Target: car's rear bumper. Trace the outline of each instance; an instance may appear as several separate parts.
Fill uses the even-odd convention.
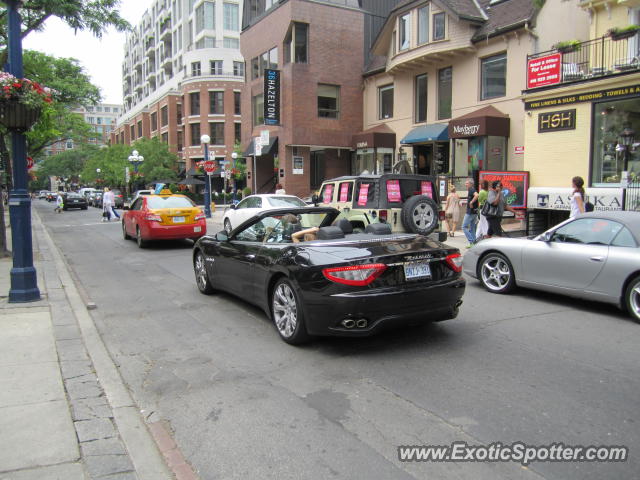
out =
[[[382,288],[325,296],[314,294],[303,294],[305,308],[307,331],[313,335],[367,336],[387,328],[393,328],[405,325],[428,323],[456,318],[465,288],[465,280],[460,277],[449,281],[430,286],[401,287]],[[366,320],[366,326],[347,328],[341,322],[346,319]]]
[[[196,223],[181,225],[161,225],[156,222],[149,222],[146,228],[142,229],[142,235],[145,240],[165,240],[191,238],[198,238],[206,234],[206,220],[201,220]]]

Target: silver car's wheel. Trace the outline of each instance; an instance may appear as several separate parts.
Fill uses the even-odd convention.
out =
[[[230,219],[225,219],[224,222],[224,229],[228,235],[229,234],[230,234],[232,229],[231,224],[229,220]]]
[[[210,282],[208,274],[206,267],[204,256],[199,250],[195,255],[194,262],[194,271],[198,288],[201,293],[205,294],[209,294],[213,292],[213,288]]]
[[[640,277],[636,277],[631,281],[626,290],[625,295],[625,301],[627,309],[629,313],[635,321],[640,323]]]
[[[497,253],[491,253],[481,259],[479,270],[479,276],[482,283],[488,291],[495,293],[506,293],[512,290],[515,283],[515,279],[513,269],[507,258],[501,254]]]
[[[308,337],[304,323],[302,311],[292,285],[287,279],[281,279],[275,284],[272,295],[272,313],[275,325],[280,335],[285,342],[292,344],[298,344],[304,342]]]

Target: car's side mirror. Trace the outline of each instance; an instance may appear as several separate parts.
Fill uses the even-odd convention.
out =
[[[312,202],[316,207],[320,201],[320,198],[318,194],[313,194],[312,197]]]
[[[221,231],[217,233],[216,232],[215,239],[220,242],[224,242],[228,241],[228,236],[226,232],[225,231]]]
[[[553,236],[553,233],[555,232],[549,231],[547,232],[546,232],[540,236],[540,240],[547,243],[551,241]]]
[[[235,210],[237,207],[237,205],[232,203],[232,204],[229,205],[229,208],[233,210]]]

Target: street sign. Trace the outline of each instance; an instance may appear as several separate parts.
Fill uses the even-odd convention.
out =
[[[213,174],[217,167],[215,161],[211,160],[208,160],[204,162],[204,168],[205,172],[209,175]]]
[[[270,140],[270,134],[269,130],[261,130],[260,134],[261,144],[264,146],[268,145]]]
[[[255,147],[255,155],[257,156],[261,156],[262,154],[262,144],[256,144]]]
[[[209,160],[215,161],[216,157],[215,151],[210,151],[209,154]]]

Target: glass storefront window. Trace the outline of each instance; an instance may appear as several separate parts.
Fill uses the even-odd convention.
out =
[[[357,175],[363,174],[374,174],[376,171],[376,162],[374,149],[358,149],[356,153],[356,157],[355,172],[353,172]]]
[[[591,180],[592,186],[619,186],[626,161],[630,179],[634,180],[640,177],[640,98],[594,104],[593,113],[594,117],[592,122],[593,134]],[[621,135],[625,128],[630,129],[635,133],[632,144],[628,148],[622,145]]]
[[[502,171],[506,169],[505,155],[506,151],[506,141],[505,137],[489,136],[487,137],[487,151],[486,155],[487,161],[486,170]]]

